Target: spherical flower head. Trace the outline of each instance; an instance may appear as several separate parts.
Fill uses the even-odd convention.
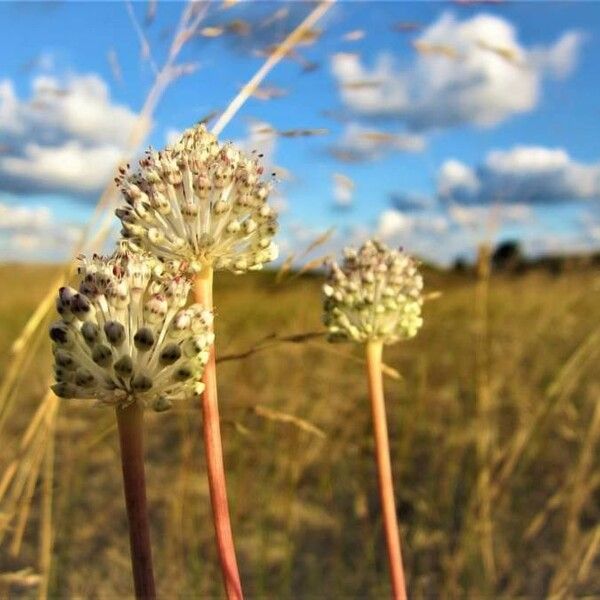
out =
[[[331,263],[327,280],[323,287],[324,297],[324,323],[328,328],[330,341],[354,341],[364,343],[374,341],[389,344],[415,336],[422,323],[421,313],[423,280],[418,271],[416,261],[403,251],[391,249],[377,241],[368,241],[358,250],[346,248],[342,264]]]
[[[122,223],[122,234],[132,249],[146,251],[171,264],[175,264],[193,274],[207,269],[228,270],[238,273],[261,269],[264,264],[277,258],[278,249],[272,240],[277,230],[277,215],[267,202],[271,186],[262,180],[262,168],[255,157],[247,156],[230,144],[219,144],[217,138],[206,130],[203,124],[186,131],[178,142],[159,152],[149,150],[139,164],[139,170],[133,174],[124,169],[117,181],[127,203],[115,211]]]
[[[90,259],[80,258],[78,290],[67,286],[59,289],[56,305],[60,318],[50,326],[50,334],[53,344],[55,383],[52,388],[56,395],[63,398],[94,399],[105,405],[124,406],[136,402],[159,411],[170,408],[173,401],[194,397],[203,392],[202,374],[209,357],[209,348],[213,341],[211,312],[197,303],[184,309],[191,284],[183,275],[161,275],[155,260],[143,255],[120,250],[110,257],[94,256]]]

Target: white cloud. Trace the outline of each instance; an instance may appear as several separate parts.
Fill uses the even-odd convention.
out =
[[[59,192],[75,195],[85,195],[98,191],[109,179],[122,154],[137,117],[130,109],[111,100],[108,86],[102,78],[95,74],[79,75],[73,74],[62,79],[46,75],[38,75],[32,81],[30,98],[19,99],[11,80],[0,80],[0,132],[6,152],[0,157],[0,189],[20,193]]]
[[[354,181],[349,177],[340,173],[333,173],[332,178],[334,203],[336,207],[345,208],[352,206],[355,185]]]
[[[38,206],[34,207],[21,205],[13,206],[0,202],[0,230],[20,230],[26,228],[38,229],[47,226],[50,222],[52,218],[51,212],[49,208],[45,206]]]
[[[419,215],[408,215],[396,209],[386,209],[379,216],[376,231],[376,236],[384,240],[388,240],[394,238],[405,235],[420,234],[433,235],[443,233],[449,229],[449,222],[447,216],[442,213],[430,213]]]
[[[437,191],[439,200],[467,204],[484,204],[498,202],[522,204],[551,203],[578,200],[600,199],[600,163],[585,164],[574,161],[564,149],[533,146],[516,146],[508,150],[494,150],[489,153],[482,164],[472,168],[456,160],[451,160],[444,163],[438,172]]]
[[[172,145],[176,143],[183,135],[183,131],[175,128],[168,128],[165,134],[165,143],[168,145]]]
[[[414,220],[413,218],[393,209],[389,209],[382,212],[379,217],[377,227],[377,237],[385,240],[398,235],[412,231],[414,224]]]
[[[357,123],[349,123],[345,128],[340,140],[331,150],[333,156],[346,162],[359,162],[376,160],[383,157],[388,152],[421,152],[426,144],[423,136],[405,133],[391,133],[368,127],[363,126]]]
[[[443,198],[450,197],[459,189],[465,193],[471,195],[476,195],[479,189],[480,185],[479,181],[475,173],[471,168],[457,160],[451,159],[444,162],[440,168],[437,178],[437,185],[438,195]]]
[[[246,138],[238,141],[238,146],[248,153],[254,152],[257,154],[262,155],[261,162],[265,166],[265,170],[271,170],[275,167],[274,163],[277,146],[277,139],[276,132],[272,125],[266,122],[260,121],[253,121],[248,125]]]
[[[447,211],[449,219],[451,225],[461,228],[467,228],[483,230],[492,223],[502,224],[507,223],[523,223],[533,218],[533,213],[530,206],[518,204],[514,205],[500,205],[492,209],[488,206],[468,206],[456,204],[451,204]]]
[[[435,199],[428,195],[413,192],[395,191],[389,194],[389,198],[390,204],[397,210],[407,213],[419,213],[434,208],[436,203]]]
[[[26,252],[30,252],[40,248],[43,242],[42,238],[38,235],[34,234],[20,233],[16,233],[11,236],[9,240],[9,245],[16,250],[22,250]]]
[[[537,68],[545,70],[551,73],[558,78],[563,78],[569,75],[575,69],[580,46],[585,37],[579,32],[572,31],[564,34],[552,47],[539,49],[533,48],[529,54],[531,64]]]
[[[343,101],[355,113],[368,117],[395,117],[414,130],[441,128],[469,123],[481,126],[492,126],[513,115],[531,110],[538,102],[544,77],[565,77],[574,69],[583,37],[578,31],[568,31],[552,45],[526,48],[520,41],[512,24],[498,16],[483,13],[461,21],[447,12],[425,29],[414,45],[420,52],[408,69],[398,70],[390,54],[381,54],[371,68],[366,67],[357,54],[339,53],[332,57],[332,72],[338,83]]]
[[[25,192],[48,191],[61,191],[76,194],[88,194],[99,190],[109,179],[117,163],[122,156],[122,152],[118,147],[105,145],[87,147],[78,141],[68,141],[61,145],[45,146],[33,143],[26,144],[18,155],[0,156],[0,171],[3,181],[0,185],[5,189]]]
[[[9,258],[16,259],[39,257],[50,258],[63,258],[80,234],[80,229],[72,225],[67,225],[56,220],[50,208],[43,205],[31,206],[15,204],[0,201],[0,254],[3,259]]]

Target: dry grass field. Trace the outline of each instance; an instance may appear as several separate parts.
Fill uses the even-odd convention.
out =
[[[442,293],[425,304],[425,327],[413,341],[391,347],[383,358],[402,378],[387,377],[386,386],[394,474],[411,598],[600,597],[600,379],[600,274],[591,270],[557,277],[539,271],[516,277],[493,276],[488,284],[471,276],[426,271],[426,291]],[[267,341],[264,350],[220,363],[219,384],[232,519],[246,591],[250,598],[384,598],[388,593],[388,576],[379,515],[369,407],[358,348],[328,344],[319,337],[296,343]],[[49,596],[53,598],[119,598],[131,595],[127,531],[114,418],[109,409],[96,409],[78,401],[61,401],[56,425],[52,507],[53,542]],[[159,596],[166,598],[221,597],[222,587],[215,553],[197,406],[187,405],[163,414],[147,413],[147,473]],[[320,280],[309,276],[277,283],[271,274],[216,278],[217,356],[243,353],[269,334],[287,335],[320,330]],[[4,373],[9,366],[11,344],[59,268],[5,265],[0,268],[0,363]],[[30,351],[35,353],[3,429],[2,472],[18,452],[18,442],[46,388],[50,359],[49,345],[45,340]],[[0,547],[0,574],[39,569],[42,483],[32,490],[32,507],[19,556],[13,556],[16,523],[13,519]],[[4,577],[0,596],[36,597],[36,588],[24,579],[10,585]],[[4,498],[0,516],[8,519],[11,508]]]

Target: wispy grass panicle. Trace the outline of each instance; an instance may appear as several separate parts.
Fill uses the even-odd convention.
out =
[[[403,251],[391,249],[379,241],[369,240],[357,250],[349,248],[344,251],[344,259],[341,265],[332,262],[327,280],[323,287],[324,297],[324,322],[328,328],[330,341],[352,341],[364,344],[366,353],[367,376],[374,432],[380,496],[393,595],[396,600],[406,599],[406,588],[394,494],[383,384],[382,356],[383,346],[414,337],[423,322],[421,315],[423,281],[414,259]]]
[[[121,249],[109,257],[95,255],[90,259],[82,258],[79,268],[79,289],[60,287],[56,304],[60,319],[50,327],[50,336],[53,342],[55,383],[52,388],[57,396],[68,399],[94,399],[102,405],[114,406],[118,425],[125,496],[129,525],[132,565],[136,598],[155,598],[155,591],[146,496],[143,450],[143,410],[148,406],[159,412],[170,408],[173,401],[200,395],[204,388],[201,377],[209,356],[208,349],[213,340],[211,312],[198,304],[185,308],[191,284],[184,276],[171,274],[160,276],[160,268],[154,259]]]

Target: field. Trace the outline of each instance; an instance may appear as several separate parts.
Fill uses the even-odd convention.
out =
[[[387,407],[406,567],[411,598],[560,597],[600,596],[600,458],[600,381],[597,376],[600,357],[600,274],[591,270],[555,276],[542,272],[477,280],[474,276],[426,271],[426,290],[441,293],[426,302],[424,327],[415,340],[388,348],[383,359],[402,376],[386,378]],[[219,364],[220,399],[233,526],[248,598],[384,598],[390,591],[379,515],[370,418],[360,353],[347,345],[330,345],[318,336],[298,342],[265,341],[266,348],[235,358],[270,334],[287,335],[321,331],[319,278],[300,277],[277,283],[271,273],[216,279],[217,356],[232,358]],[[48,596],[59,598],[126,598],[131,592],[127,532],[113,413],[74,401],[61,401],[56,430],[52,507],[53,548]],[[221,597],[221,581],[216,559],[200,438],[200,412],[192,405],[147,417],[148,484],[159,595],[165,598]],[[3,371],[9,366],[11,344],[59,268],[6,265],[0,268],[0,358]],[[44,340],[35,354],[3,432],[2,471],[18,451],[18,442],[48,384],[49,346]],[[19,557],[10,552],[14,522],[0,549],[0,572],[39,571],[42,485],[37,485]],[[36,589],[23,581],[9,586],[5,578],[3,596],[36,597]]]

